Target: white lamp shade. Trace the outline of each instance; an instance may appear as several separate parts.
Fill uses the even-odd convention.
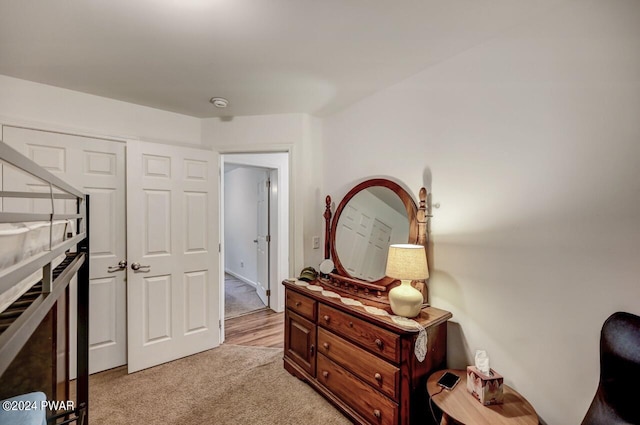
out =
[[[425,247],[421,245],[405,244],[394,244],[389,246],[388,256],[386,270],[386,275],[393,278],[404,280],[418,280],[425,279],[429,277],[428,267]]]

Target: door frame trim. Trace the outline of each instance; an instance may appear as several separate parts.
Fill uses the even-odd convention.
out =
[[[219,184],[219,232],[221,244],[220,255],[220,280],[224,283],[224,265],[225,260],[224,233],[224,164],[229,163],[277,170],[278,176],[278,216],[271,219],[278,221],[277,232],[277,247],[271,247],[272,257],[275,252],[277,266],[274,272],[275,278],[271,279],[271,295],[270,299],[271,309],[278,312],[283,311],[280,307],[284,305],[284,288],[276,283],[280,280],[289,277],[291,266],[291,260],[290,248],[293,244],[294,229],[292,203],[293,185],[291,181],[291,176],[293,151],[292,146],[274,146],[270,148],[252,149],[245,150],[236,148],[218,149],[220,159],[219,170],[220,175]],[[267,154],[279,154],[286,154],[286,160],[276,163],[255,162],[246,157]],[[220,286],[220,306],[221,316],[224,317],[224,285]],[[221,330],[221,342],[224,342],[224,321],[222,321]],[[228,161],[233,154],[235,161]]]

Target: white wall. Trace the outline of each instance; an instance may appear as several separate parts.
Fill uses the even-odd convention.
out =
[[[0,122],[58,131],[72,132],[100,137],[141,139],[147,141],[180,144],[201,144],[201,119],[115,100],[0,75]]]
[[[605,317],[620,309],[640,314],[640,264],[637,253],[640,242],[640,24],[640,1],[583,1],[570,4],[539,20],[517,28],[366,99],[324,122],[324,188],[338,201],[354,183],[368,176],[392,176],[417,191],[422,184],[433,190],[433,200],[442,204],[432,221],[435,261],[430,282],[432,305],[453,311],[454,318],[449,327],[448,365],[461,368],[470,362],[475,349],[487,349],[494,368],[532,403],[543,420],[551,425],[580,423],[595,392],[599,375],[598,350],[599,332]]]
[[[225,270],[255,285],[257,281],[257,256],[256,245],[253,241],[257,236],[257,185],[260,180],[265,178],[266,170],[248,167],[241,167],[225,173],[224,207],[225,223],[224,235],[225,257]]]

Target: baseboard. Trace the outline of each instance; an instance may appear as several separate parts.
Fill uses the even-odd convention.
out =
[[[239,274],[227,269],[225,269],[225,273],[230,275],[239,280],[257,289],[257,283],[252,281],[249,279]]]

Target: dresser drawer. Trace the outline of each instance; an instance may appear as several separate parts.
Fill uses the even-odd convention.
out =
[[[335,362],[353,373],[361,379],[396,401],[400,398],[398,389],[399,385],[400,371],[397,367],[342,338],[322,328],[318,328],[318,351]]]
[[[396,425],[398,422],[398,405],[360,380],[349,372],[323,355],[318,353],[318,381],[350,406],[372,424],[389,425]]]
[[[318,307],[318,312],[319,318],[318,323],[322,326],[363,346],[372,352],[380,355],[394,362],[399,362],[400,358],[400,336],[385,330],[373,324],[321,303]]]
[[[316,306],[317,302],[311,298],[305,296],[296,292],[287,289],[286,294],[286,307],[297,313],[302,316],[314,321],[316,320]]]

